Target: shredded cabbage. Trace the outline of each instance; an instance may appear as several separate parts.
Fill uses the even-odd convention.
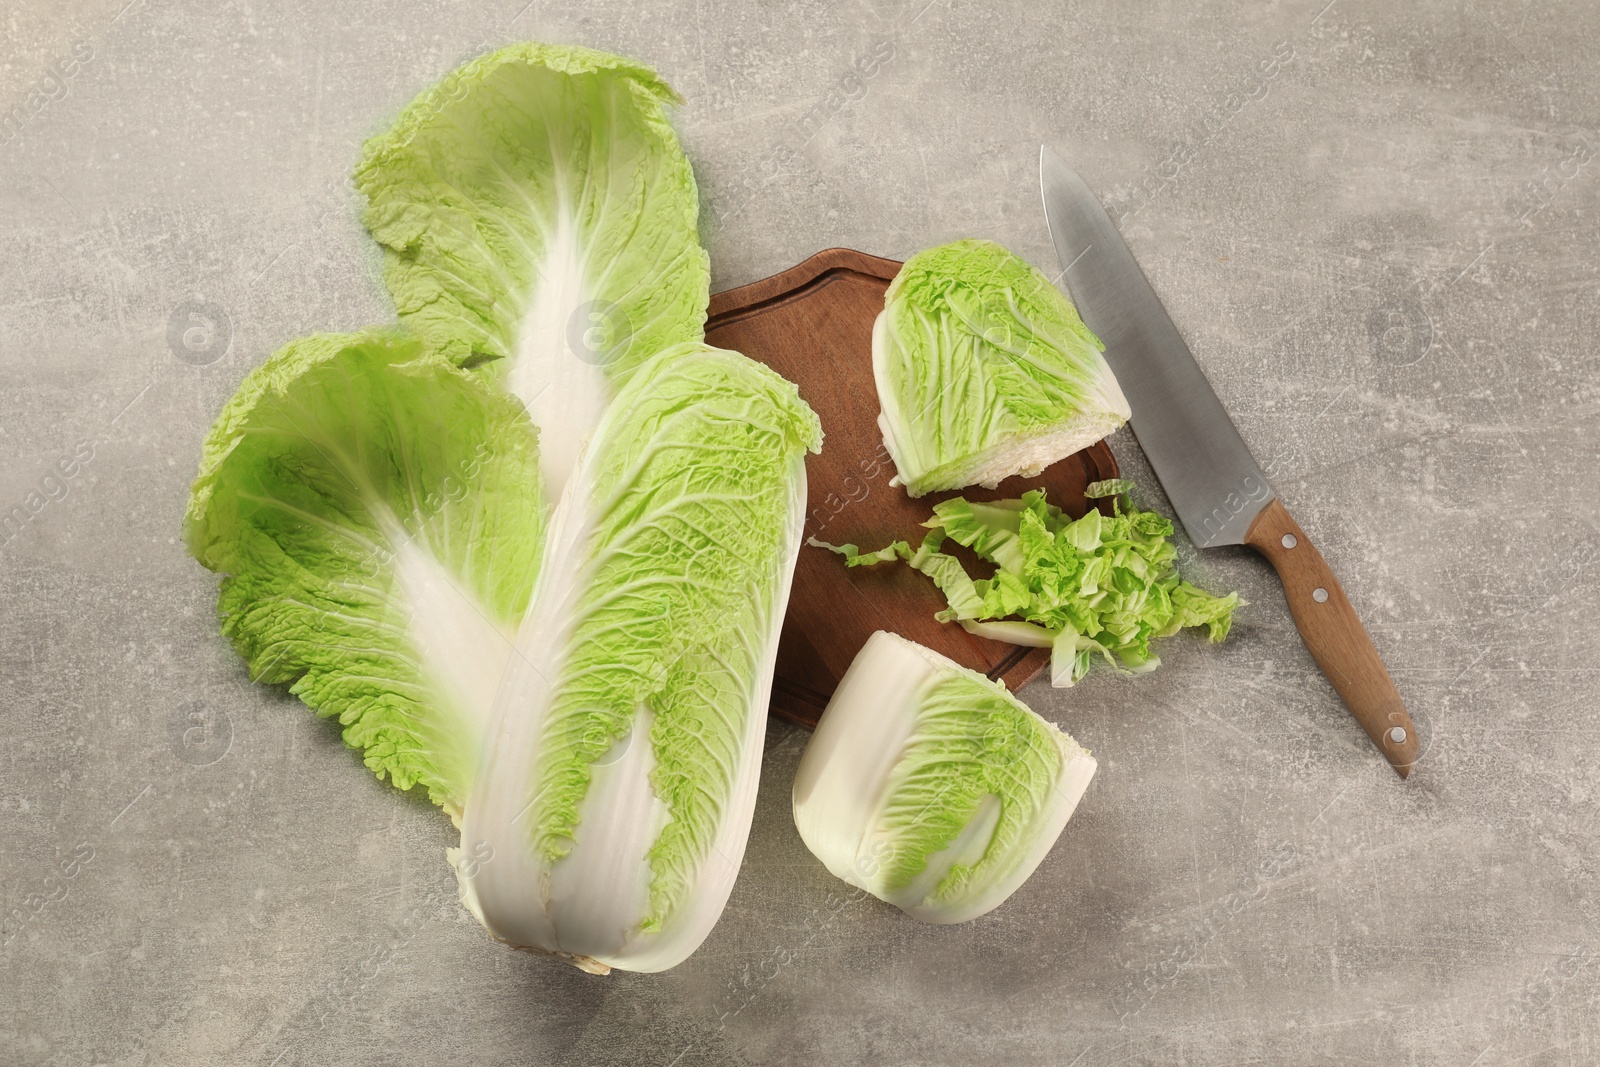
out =
[[[1150,643],[1184,628],[1204,627],[1212,643],[1227,637],[1235,609],[1243,603],[1236,593],[1216,597],[1179,578],[1170,521],[1118,497],[1111,517],[1093,509],[1074,521],[1035,489],[1019,499],[978,503],[957,497],[935,504],[924,540],[915,551],[904,540],[865,554],[854,545],[834,545],[812,538],[809,543],[842,554],[847,566],[865,566],[900,559],[932,578],[949,605],[936,616],[942,621],[956,621],[975,634],[1018,643],[1052,648],[1052,684],[1066,688],[1082,678],[1097,655],[1116,668],[1133,674],[1151,670],[1160,663]],[[990,578],[973,579],[956,557],[940,551],[946,539],[966,547],[997,568]],[[1096,483],[1104,496],[1125,492],[1130,482]],[[988,620],[1019,619],[1002,624]]]

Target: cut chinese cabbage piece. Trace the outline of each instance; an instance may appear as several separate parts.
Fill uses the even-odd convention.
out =
[[[932,578],[949,605],[935,617],[944,622],[955,621],[977,636],[1052,650],[1052,685],[1069,688],[1085,674],[1096,654],[1121,672],[1144,673],[1160,665],[1150,643],[1189,627],[1205,627],[1212,643],[1224,641],[1241,601],[1236,592],[1219,597],[1199,589],[1178,576],[1172,523],[1157,513],[1139,509],[1124,495],[1133,484],[1122,479],[1090,484],[1088,495],[1116,497],[1112,516],[1092,509],[1076,520],[1048,502],[1040,489],[1016,499],[973,503],[960,497],[942,500],[933,507],[926,537],[915,551],[903,540],[873,552],[811,539],[811,544],[844,555],[847,567],[868,566],[900,559]],[[942,551],[946,539],[963,546],[997,569],[990,578],[972,579],[959,559]]]
[[[485,766],[467,809],[460,855],[493,857],[483,864],[458,864],[463,900],[494,936],[515,946],[557,956],[588,970],[658,971],[677,965],[708,935],[732,889],[752,816],[777,641],[804,521],[806,452],[820,447],[821,426],[793,386],[766,367],[733,352],[690,344],[672,348],[638,370],[609,406],[583,462],[552,516],[545,560],[498,703]]]
[[[410,103],[390,130],[368,141],[354,180],[369,202],[363,220],[386,251],[385,278],[403,322],[436,351],[464,366],[481,364],[524,402],[542,433],[542,466],[551,500],[557,499],[614,389],[645,361],[672,344],[701,340],[708,297],[708,262],[697,238],[698,197],[693,174],[664,112],[677,96],[648,66],[590,49],[525,43],[504,48],[469,62]]]
[[[889,287],[872,335],[873,366],[881,413],[878,421],[901,483],[912,497],[976,484],[992,488],[1008,476],[1037,474],[1050,464],[1106,436],[1130,418],[1130,408],[1101,352],[1104,347],[1082,322],[1070,301],[1038,270],[994,242],[967,238],[911,256]]]
[[[803,756],[793,789],[793,812],[802,840],[834,875],[924,921],[955,924],[980,916],[1002,903],[1032,874],[1062,832],[1097,768],[1096,760],[1072,738],[1028,709],[1001,685],[897,634],[879,630],[870,637],[839,683]]]
[[[419,784],[457,820],[474,776],[495,693],[534,583],[544,532],[536,431],[514,398],[444,361],[423,356],[419,342],[391,332],[312,336],[290,343],[247,377],[210,430],[185,520],[188,548],[203,565],[223,575],[218,601],[222,627],[259,681],[285,684],[319,715],[340,720],[346,743],[362,750],[367,767],[402,789]]]

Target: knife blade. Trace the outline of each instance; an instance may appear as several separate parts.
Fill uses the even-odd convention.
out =
[[[1040,178],[1046,218],[1067,287],[1085,323],[1104,343],[1106,357],[1131,407],[1133,432],[1191,539],[1200,548],[1246,543],[1264,555],[1277,571],[1297,627],[1310,652],[1363,729],[1402,778],[1408,776],[1420,750],[1418,734],[1382,660],[1325,561],[1278,498],[1112,220],[1082,178],[1048,146],[1041,146]]]

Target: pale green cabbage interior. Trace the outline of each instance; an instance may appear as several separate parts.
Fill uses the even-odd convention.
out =
[[[890,897],[908,887],[927,868],[930,858],[952,845],[975,818],[985,798],[994,797],[1000,806],[995,827],[976,862],[954,864],[938,883],[927,900],[939,905],[979,895],[993,878],[1016,864],[1016,854],[1033,843],[1035,823],[1047,806],[1061,776],[1064,761],[1062,745],[1071,743],[997,684],[973,672],[949,669],[935,673],[922,690],[908,698],[914,709],[914,728],[887,782],[886,800],[868,833],[880,858],[882,887]]]

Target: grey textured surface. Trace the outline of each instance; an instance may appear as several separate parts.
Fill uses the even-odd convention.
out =
[[[0,547],[0,907],[0,1063],[19,1064],[853,1063],[1558,1065],[1600,1062],[1595,741],[1597,511],[1595,169],[1600,13],[1592,4],[1308,2],[1108,4],[895,0],[641,10],[633,3],[347,4],[26,1],[0,19],[0,105],[24,104],[30,118],[0,146],[0,505],[44,501],[24,531]],[[283,694],[252,686],[213,624],[213,583],[178,544],[179,518],[205,428],[245,372],[288,338],[390,318],[345,177],[364,139],[422,87],[488,45],[528,37],[601,46],[653,61],[687,98],[677,122],[699,173],[716,288],[753,281],[832,244],[898,257],[962,234],[994,238],[1049,267],[1034,166],[1040,141],[1053,143],[1123,211],[1130,242],[1285,499],[1345,581],[1427,735],[1427,754],[1409,784],[1396,780],[1313,670],[1266,565],[1238,549],[1185,557],[1196,579],[1252,601],[1225,648],[1173,639],[1156,674],[1022,694],[1100,755],[1102,769],[1062,842],[1006,906],[959,928],[929,928],[843,891],[799,843],[786,804],[804,733],[773,724],[750,854],[725,916],[703,948],[674,973],[596,978],[495,946],[454,903],[445,818],[374,780],[328,728]],[[191,299],[221,307],[228,325],[168,344]],[[194,713],[210,719],[209,743],[175,743]],[[1127,471],[1145,473],[1126,434],[1112,442]],[[877,49],[890,55],[864,80],[851,64]],[[45,76],[84,45],[63,89]]]

